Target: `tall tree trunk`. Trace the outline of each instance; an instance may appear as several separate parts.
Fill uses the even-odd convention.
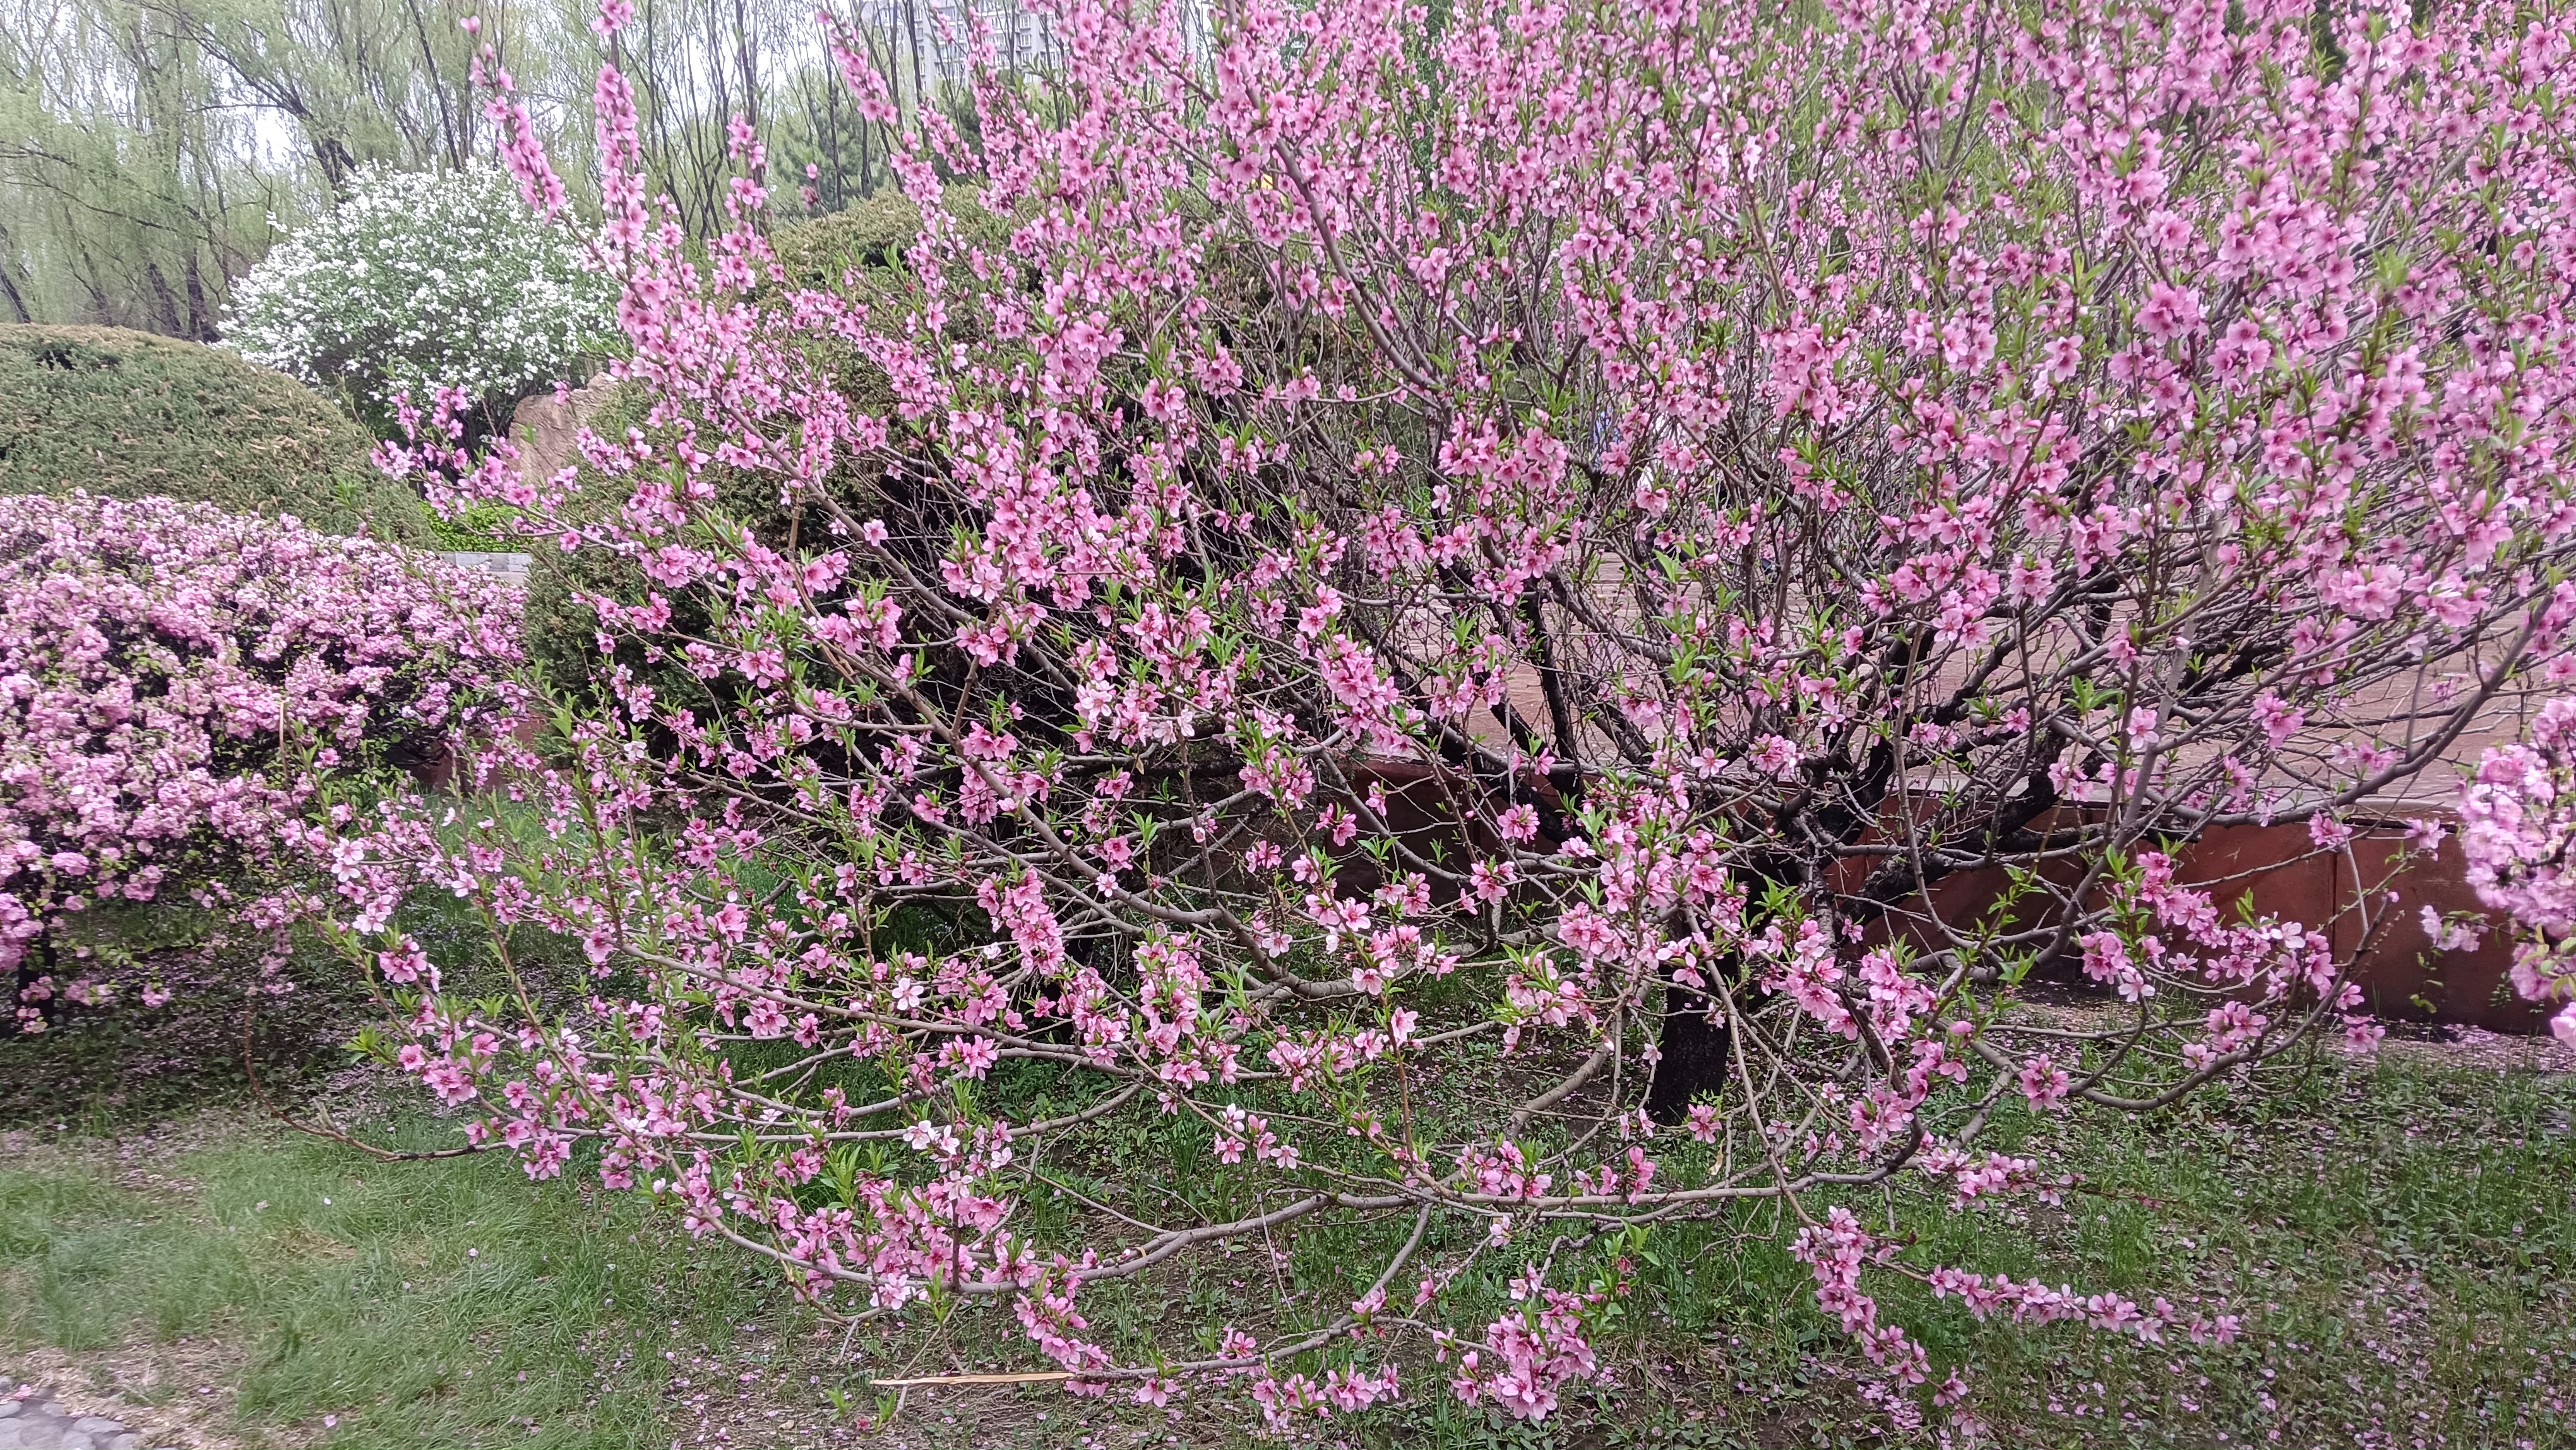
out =
[[[905,0],[904,16],[909,35],[914,67],[915,114],[917,120],[929,103],[929,89],[924,68],[924,54],[920,34],[918,0]]]
[[[10,259],[18,254],[16,244],[5,227],[0,227],[0,299],[5,299],[19,323],[34,322],[33,314],[16,282],[10,275],[12,265]]]
[[[209,305],[200,258],[192,247],[186,262],[184,284],[187,312],[187,336],[199,342],[213,343],[218,337],[213,309]]]
[[[1645,1105],[1651,1121],[1668,1126],[1683,1122],[1694,1099],[1723,1094],[1731,1075],[1731,1024],[1709,1022],[1710,997],[1668,980],[1664,990],[1664,1007],[1658,1035],[1659,1058]]]

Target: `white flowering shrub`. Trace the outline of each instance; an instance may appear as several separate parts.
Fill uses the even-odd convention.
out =
[[[614,340],[615,284],[583,266],[584,241],[573,229],[546,221],[523,200],[514,179],[496,168],[478,167],[459,172],[363,171],[340,206],[288,237],[236,286],[231,303],[229,343],[245,356],[323,387],[341,391],[377,423],[389,422],[398,394],[425,403],[434,388],[461,389],[497,427],[514,400],[567,375],[584,355],[600,352]]]

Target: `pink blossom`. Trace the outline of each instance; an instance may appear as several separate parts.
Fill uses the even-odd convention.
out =
[[[2482,0],[2391,29],[2283,5],[1942,12],[1878,3],[1678,23],[1659,6],[1459,7],[1442,29],[1374,0],[1144,8],[1076,1],[1054,13],[1043,75],[970,48],[955,108],[907,106],[857,37],[824,21],[830,53],[923,220],[895,281],[842,291],[774,286],[759,137],[740,127],[726,232],[692,239],[649,205],[632,89],[612,68],[595,88],[609,267],[646,423],[584,447],[605,497],[514,502],[532,538],[640,571],[649,595],[595,602],[603,671],[544,752],[495,741],[482,756],[542,829],[484,828],[412,799],[306,831],[364,967],[382,959],[405,891],[459,894],[505,929],[611,943],[578,1022],[426,991],[383,1027],[476,1133],[553,1172],[575,1140],[713,1244],[747,1244],[838,1313],[1008,1300],[1032,1349],[1089,1395],[1228,1373],[1283,1433],[1383,1400],[1395,1345],[1432,1346],[1454,1395],[1535,1420],[1604,1376],[1590,1333],[1635,1281],[1608,1245],[1634,1224],[1717,1217],[1712,1172],[1779,1222],[1890,1407],[1948,1393],[1877,1287],[1913,1273],[1982,1315],[2140,1339],[2235,1332],[2155,1303],[1902,1257],[1813,1185],[1929,1171],[1967,1208],[2062,1192],[2066,1177],[1992,1143],[1996,1087],[2047,1113],[2232,1089],[2315,1033],[2375,1037],[2334,924],[2253,913],[2184,871],[2179,842],[2269,823],[2323,856],[2489,708],[2576,680],[2576,515],[2560,463],[2576,449],[2576,355],[2558,286],[2576,229],[2561,41]],[[1390,1226],[1304,1348],[1208,1350],[1171,1326],[1114,1355],[1080,1308],[1089,1278],[1213,1269],[1349,1212]],[[2521,922],[2516,985],[2555,1004],[2568,991],[2564,710],[2482,764],[2461,833],[2490,905]],[[1049,1177],[1141,1122],[1167,1124],[1234,1219],[1187,1222],[1136,1183],[1055,1192]],[[446,500],[528,498],[514,472],[458,457],[433,405],[397,462]],[[2029,973],[2118,1000],[2114,1026],[2050,1026],[2015,1010]],[[721,502],[745,482],[790,508],[794,530],[751,535]],[[1474,1263],[1515,1296],[1500,1315],[1452,1288]],[[1608,1231],[1582,1249],[1510,1228],[1576,1220]]]

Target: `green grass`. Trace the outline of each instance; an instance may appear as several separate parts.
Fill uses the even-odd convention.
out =
[[[128,1398],[166,1405],[198,1395],[221,1409],[212,1429],[255,1443],[378,1445],[612,1445],[668,1443],[665,1350],[685,1358],[726,1351],[738,1325],[791,1320],[770,1285],[734,1256],[688,1253],[634,1198],[531,1183],[505,1158],[387,1163],[224,1112],[180,1124],[186,1143],[72,1141],[24,1153],[0,1172],[0,1338],[18,1352],[44,1345],[111,1368]]]
[[[0,1131],[17,1128],[104,1138],[169,1121],[215,1102],[253,1103],[253,1077],[279,1103],[296,1104],[350,1069],[354,1024],[376,1021],[378,1006],[337,949],[309,932],[298,931],[283,971],[284,993],[244,991],[244,984],[262,980],[266,939],[255,936],[217,948],[195,947],[226,926],[221,914],[167,899],[144,905],[98,906],[74,919],[69,941],[111,962],[153,965],[149,976],[129,965],[101,974],[120,982],[121,999],[108,1011],[75,1009],[44,1033],[0,1039]],[[447,964],[449,980],[471,996],[507,989],[493,964],[485,925],[447,893],[430,893],[406,906],[399,924]],[[523,928],[510,939],[515,959],[530,979],[547,988],[562,981],[579,951],[558,938]],[[493,802],[486,808],[531,834],[539,829],[518,803]],[[172,1000],[158,1008],[143,1006],[136,993],[151,978],[175,990]]]
[[[2576,1429],[2576,1315],[2564,1288],[2576,1274],[2576,1082],[2567,1077],[2423,1068],[2398,1057],[2375,1068],[2330,1062],[2287,1094],[2200,1102],[2155,1120],[2094,1126],[2073,1149],[2102,1191],[2042,1241],[2131,1293],[2192,1288],[2224,1295],[2257,1333],[2252,1341],[2173,1371],[2174,1355],[1982,1336],[1992,1381],[2034,1383],[2017,1414],[2034,1438],[2109,1443],[2260,1442],[2278,1430],[2286,1441],[2326,1444],[2565,1444]]]
[[[2406,1043],[2376,1063],[2329,1056],[2270,1092],[2203,1096],[2152,1117],[2008,1118],[1998,1135],[2082,1176],[2060,1209],[2037,1204],[1959,1212],[1919,1178],[1847,1202],[1875,1226],[1893,1225],[1918,1268],[1943,1263],[2242,1316],[2249,1335],[2234,1346],[2148,1345],[2065,1324],[2028,1330],[1983,1323],[1892,1276],[1875,1281],[1888,1316],[1928,1344],[1939,1370],[1964,1369],[1977,1412],[2011,1445],[2563,1445],[2576,1442],[2576,1313],[2563,1286],[2576,1280],[2576,1077],[2465,1068],[2459,1053]],[[1714,1224],[1656,1229],[1635,1259],[1635,1283],[1612,1330],[1596,1338],[1616,1385],[1571,1399],[1546,1425],[1520,1425],[1448,1399],[1438,1365],[1410,1364],[1408,1401],[1341,1428],[1355,1443],[1560,1446],[1932,1443],[1939,1424],[1905,1424],[1868,1400],[1866,1365],[1812,1304],[1810,1271],[1789,1256],[1767,1207]],[[1083,1305],[1103,1339],[1133,1352],[1149,1334],[1220,1322],[1273,1295],[1259,1254],[1151,1285],[1094,1289]],[[1402,1226],[1328,1225],[1283,1244],[1278,1280],[1318,1312],[1348,1299]],[[1029,1440],[1034,1394],[954,1395],[925,1428],[965,1443]],[[1184,1444],[1242,1437],[1240,1398],[1194,1406],[1179,1426],[1101,1406],[1066,1427],[1065,1441],[1115,1422],[1139,1442],[1178,1430]],[[1185,1133],[1119,1140],[1123,1160],[1150,1181],[1179,1182]],[[1001,1315],[986,1311],[949,1331],[1016,1364]],[[1495,1313],[1505,1307],[1500,1264],[1479,1287]],[[1575,1263],[1553,1276],[1560,1286],[1603,1268]]]
[[[2008,1124],[2086,1180],[2061,1210],[1954,1212],[1932,1196],[1897,1192],[1892,1204],[1912,1262],[1950,1264],[2235,1311],[2251,1333],[2234,1347],[2150,1346],[2068,1326],[2023,1331],[1982,1324],[1921,1292],[1883,1292],[1891,1317],[1925,1340],[1938,1364],[1963,1363],[1975,1387],[1974,1403],[2005,1443],[2028,1445],[2566,1445],[2576,1436],[2576,1190],[2576,1077],[2433,1066],[2411,1047],[2377,1064],[2328,1059],[2286,1091],[2202,1099],[2156,1116]],[[1668,1234],[1651,1250],[1638,1330],[1620,1347],[1626,1385],[1537,1435],[1418,1398],[1391,1439],[1543,1444],[1864,1442],[1912,1439],[1857,1403],[1854,1357],[1805,1302],[1806,1271],[1770,1242],[1707,1231]]]
[[[857,1337],[852,1360],[738,1254],[690,1248],[638,1199],[528,1182],[500,1159],[383,1164],[219,1110],[137,1143],[64,1135],[0,1166],[0,1341],[20,1354],[46,1346],[165,1403],[213,1388],[217,1430],[249,1443],[478,1444],[812,1443],[860,1438],[822,1407],[830,1388],[873,1410],[863,1379],[887,1366],[1020,1368],[1033,1361],[1005,1310],[964,1311],[936,1332]],[[2144,1346],[2075,1328],[2005,1330],[1903,1289],[1885,1294],[1891,1315],[1973,1376],[1977,1407],[2005,1443],[2027,1445],[2564,1445],[2576,1440],[2576,1201],[2576,1077],[2463,1068],[2411,1047],[2374,1066],[2327,1059],[2300,1083],[2261,1096],[2206,1097],[2152,1118],[2009,1121],[2006,1136],[2046,1144],[2087,1182],[2061,1209],[1959,1213],[1914,1187],[1855,1204],[1914,1238],[1912,1258],[2220,1306],[2244,1316],[2250,1336],[2236,1347]],[[1731,1222],[1651,1235],[1618,1324],[1600,1340],[1618,1381],[1538,1427],[1509,1424],[1446,1398],[1437,1365],[1411,1365],[1407,1401],[1334,1428],[1353,1444],[1926,1444],[1937,1427],[1907,1428],[1865,1401],[1857,1355],[1812,1308],[1807,1274],[1771,1236],[1767,1212]],[[1235,1392],[1193,1393],[1180,1418],[1042,1389],[917,1392],[881,1444],[1244,1443],[1250,1406]],[[1084,1309],[1114,1343],[1238,1316],[1272,1295],[1257,1253],[1150,1284],[1095,1287]],[[1286,1242],[1276,1272],[1306,1299],[1327,1301],[1372,1247],[1368,1226],[1342,1226]],[[1118,1139],[1131,1164],[1180,1147],[1149,1131]]]

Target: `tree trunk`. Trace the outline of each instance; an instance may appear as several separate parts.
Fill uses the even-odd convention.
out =
[[[1694,1100],[1723,1093],[1731,1075],[1731,1024],[1710,1024],[1711,999],[1704,993],[1667,981],[1658,1044],[1660,1055],[1645,1105],[1650,1121],[1671,1127],[1684,1121]]]

